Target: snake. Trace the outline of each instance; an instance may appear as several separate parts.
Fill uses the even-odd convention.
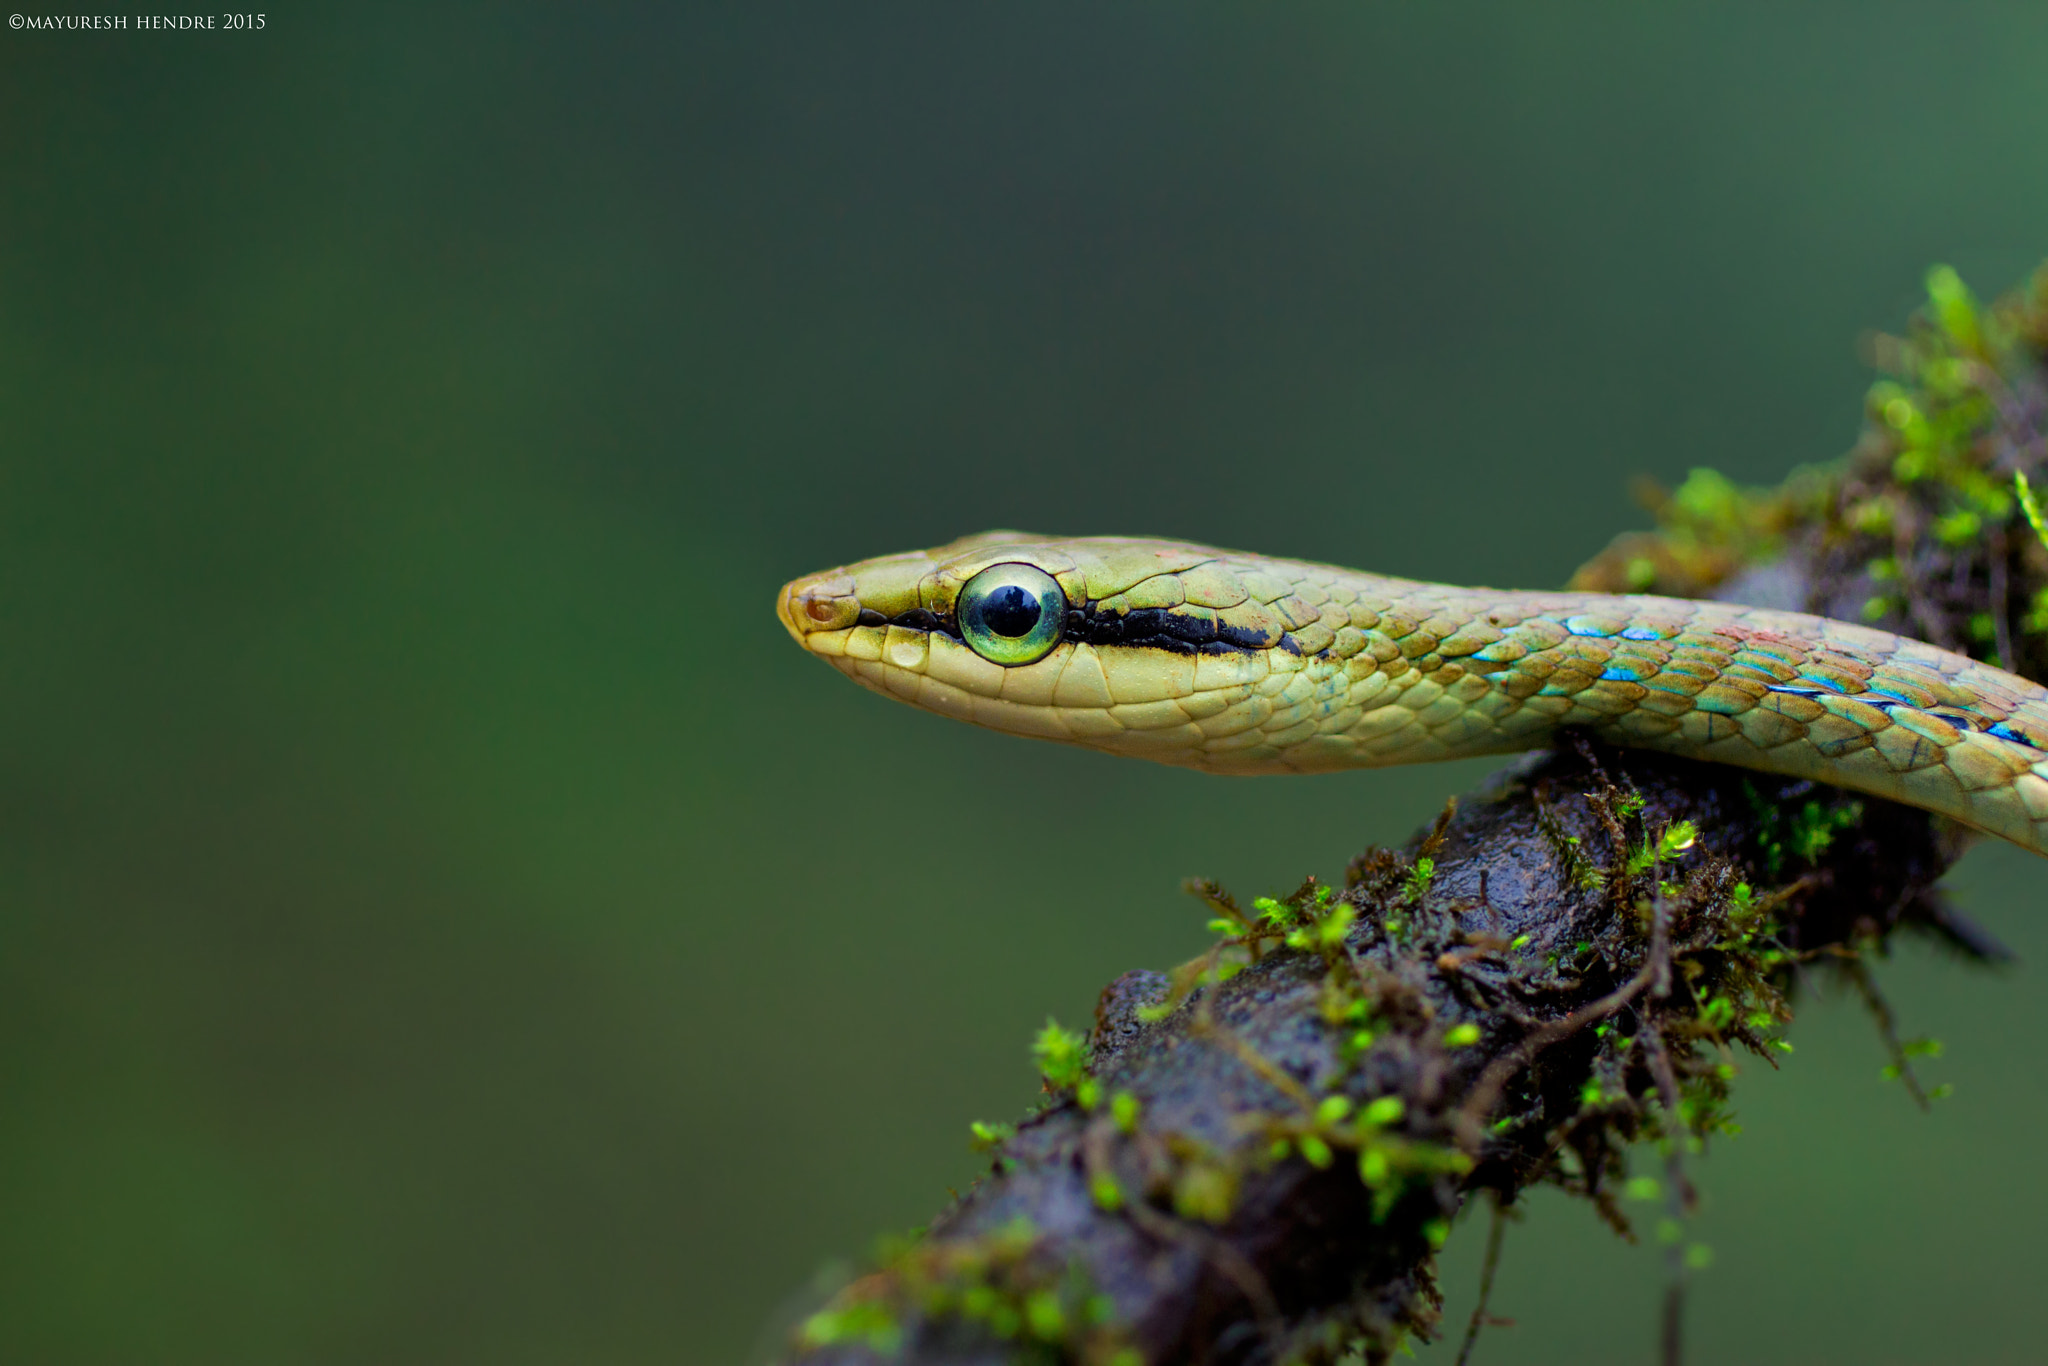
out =
[[[1166,539],[1050,536],[995,530],[919,551],[874,558],[794,580],[779,590],[776,613],[796,643],[865,687],[899,701],[988,728],[1223,774],[1314,773],[1540,749],[1571,726],[1611,743],[1821,782],[1910,805],[2048,855],[2048,689],[2015,674],[1911,638],[1826,617],[1701,600],[1565,591],[1509,591],[1440,585]]]

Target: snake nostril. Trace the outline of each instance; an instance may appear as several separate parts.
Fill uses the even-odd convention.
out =
[[[784,626],[800,644],[812,649],[821,648],[820,641],[829,646],[831,633],[855,625],[862,605],[853,592],[853,584],[850,578],[839,576],[831,578],[809,578],[785,584],[777,599],[776,612]]]

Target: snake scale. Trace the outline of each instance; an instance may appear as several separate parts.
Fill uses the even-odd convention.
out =
[[[2040,853],[2048,853],[2048,688],[1916,640],[1817,616],[1663,597],[1464,589],[1158,539],[990,532],[924,551],[872,559],[784,585],[777,614],[798,643],[874,692],[986,727],[1221,773],[1314,772],[1511,752],[1542,746],[1560,727],[1577,726],[1615,743],[1830,783],[1933,811]]]

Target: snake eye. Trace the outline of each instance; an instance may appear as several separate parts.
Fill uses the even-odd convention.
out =
[[[969,580],[958,597],[957,615],[962,637],[977,654],[1002,666],[1026,665],[1044,657],[1058,640],[1067,604],[1062,591],[1054,579],[1034,566],[1018,563],[992,565]]]

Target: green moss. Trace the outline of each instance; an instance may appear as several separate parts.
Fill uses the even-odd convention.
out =
[[[2031,488],[2026,474],[2023,470],[2015,472],[2014,477],[2016,494],[2024,516],[2030,528],[2044,548],[2048,548],[2048,521],[2044,521],[2043,512]]]
[[[1242,1173],[1233,1163],[1203,1155],[1181,1162],[1172,1179],[1172,1200],[1175,1213],[1184,1218],[1215,1225],[1225,1224],[1234,1210]]]
[[[810,1316],[799,1328],[799,1341],[807,1348],[856,1343],[861,1343],[880,1353],[893,1354],[902,1343],[902,1328],[893,1309],[887,1303],[854,1301],[842,1306],[824,1310]]]
[[[1902,1040],[1899,1047],[1899,1061],[1887,1064],[1880,1073],[1885,1080],[1903,1081],[1911,1060],[1918,1058],[1938,1058],[1943,1055],[1944,1046],[1940,1040],[1931,1038],[1919,1038]],[[1953,1094],[1953,1085],[1945,1084],[1932,1088],[1926,1093],[1930,1099],[1938,1099]]]
[[[1411,904],[1418,904],[1423,900],[1427,893],[1435,873],[1435,861],[1431,858],[1424,856],[1417,859],[1410,873],[1405,890],[1405,899]]]
[[[1031,1050],[1048,1090],[1055,1094],[1071,1094],[1084,1110],[1093,1110],[1101,1102],[1101,1085],[1087,1070],[1087,1043],[1080,1033],[1063,1029],[1049,1016],[1046,1025],[1034,1039]]]
[[[1769,876],[1777,877],[1785,871],[1789,858],[1812,864],[1830,848],[1838,834],[1853,827],[1863,818],[1863,802],[1846,798],[1808,800],[1791,809],[1763,797],[1752,782],[1744,782],[1744,792],[1759,827],[1759,844]]]
[[[1637,876],[1662,863],[1668,862],[1693,847],[1698,835],[1697,827],[1691,821],[1680,821],[1659,832],[1655,840],[1645,836],[1635,847],[1623,863],[1624,876]]]
[[[990,1123],[979,1120],[970,1122],[970,1149],[976,1152],[986,1152],[998,1149],[1015,1135],[1015,1126],[1007,1123]]]
[[[1021,1219],[977,1239],[908,1243],[887,1253],[878,1272],[857,1282],[799,1328],[799,1343],[809,1348],[858,1343],[884,1354],[898,1350],[912,1321],[956,1319],[978,1324],[999,1340],[1050,1349],[1064,1359],[1095,1366],[1131,1361],[1129,1344],[1113,1324],[1114,1307],[1074,1265],[1049,1265],[1039,1252],[1039,1233],[1029,1221]]]

